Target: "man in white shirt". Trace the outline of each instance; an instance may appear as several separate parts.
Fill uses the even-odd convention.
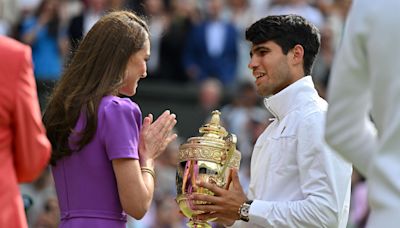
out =
[[[368,182],[369,202],[371,210],[367,227],[400,227],[400,106],[400,48],[399,44],[400,36],[399,24],[400,18],[400,0],[385,0],[381,1],[365,0],[363,1],[354,1],[347,22],[342,43],[333,65],[328,94],[330,106],[328,110],[326,130],[326,140],[336,150],[347,159],[366,177]]]
[[[251,177],[249,191],[246,196],[241,186],[236,171],[232,169],[232,185],[229,191],[205,182],[198,183],[200,187],[205,187],[214,192],[215,196],[199,195],[193,195],[191,199],[209,201],[210,205],[194,205],[192,209],[204,211],[204,214],[198,215],[198,219],[206,219],[217,217],[217,222],[238,227],[346,227],[348,217],[352,169],[350,164],[343,160],[330,150],[324,141],[325,112],[327,108],[327,103],[319,97],[312,81],[310,74],[315,57],[318,52],[320,44],[320,35],[315,26],[306,21],[303,17],[295,15],[267,16],[256,22],[247,29],[245,38],[252,43],[250,54],[251,58],[249,65],[254,77],[258,93],[265,97],[264,104],[275,118],[258,139],[254,148],[251,164]]]

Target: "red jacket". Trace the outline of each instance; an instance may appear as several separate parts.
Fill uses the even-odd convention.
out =
[[[22,200],[17,183],[33,181],[39,176],[48,163],[51,150],[51,146],[46,136],[41,117],[32,67],[31,48],[7,37],[0,36],[0,206],[0,227],[9,227],[18,228],[27,226]]]

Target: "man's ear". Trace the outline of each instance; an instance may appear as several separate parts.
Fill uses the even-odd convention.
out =
[[[300,44],[296,44],[290,51],[291,55],[290,56],[292,64],[296,65],[300,64],[304,64],[304,49]]]

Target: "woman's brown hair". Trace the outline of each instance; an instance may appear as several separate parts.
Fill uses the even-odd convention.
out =
[[[103,17],[94,25],[81,42],[69,65],[66,69],[54,90],[44,113],[43,120],[53,150],[50,164],[55,165],[57,160],[69,155],[73,152],[69,146],[68,139],[74,128],[81,113],[84,115],[86,124],[84,128],[81,132],[77,132],[81,138],[76,142],[77,150],[79,150],[91,141],[97,129],[97,113],[100,102],[103,97],[112,94],[116,95],[123,82],[128,61],[131,56],[143,48],[145,42],[149,37],[149,31],[148,27],[144,21],[133,13],[128,11],[116,11],[108,14]]]

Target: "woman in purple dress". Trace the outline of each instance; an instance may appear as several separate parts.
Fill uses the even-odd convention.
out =
[[[150,56],[149,30],[145,22],[134,14],[126,11],[111,12],[99,20],[81,42],[74,56],[55,89],[49,102],[43,118],[53,149],[51,164],[61,211],[61,220],[60,227],[125,227],[127,213],[137,219],[142,218],[150,206],[154,190],[154,160],[177,135],[171,133],[176,122],[175,115],[166,110],[155,122],[151,114],[144,118],[143,123],[140,108],[128,98],[121,98],[121,95],[132,96],[136,93],[136,88],[139,80],[147,76],[146,62]]]

